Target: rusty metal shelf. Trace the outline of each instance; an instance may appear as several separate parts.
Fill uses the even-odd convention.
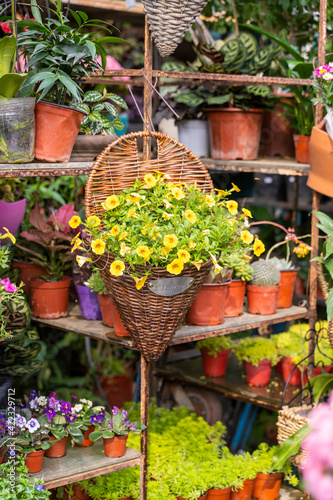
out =
[[[308,176],[310,167],[309,164],[304,164],[298,163],[293,159],[271,158],[260,158],[256,160],[216,160],[206,157],[201,158],[201,160],[209,171],[214,172],[222,172],[226,171],[235,172],[246,172],[285,175],[302,176]]]
[[[140,452],[130,448],[126,448],[126,452],[124,456],[119,458],[111,458],[105,456],[102,443],[96,443],[89,447],[85,448],[79,447],[68,447],[65,456],[60,458],[50,458],[44,457],[42,472],[32,474],[39,479],[43,479],[45,489],[49,489],[58,487],[112,472],[140,465]]]
[[[29,177],[46,176],[44,177],[58,176],[83,175],[88,174],[94,162],[76,162],[60,163],[38,162],[30,162],[32,163],[8,164],[0,164],[0,177]]]

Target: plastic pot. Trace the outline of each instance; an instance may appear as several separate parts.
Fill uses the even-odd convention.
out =
[[[186,319],[188,324],[205,325],[213,325],[222,324],[224,320],[224,312],[227,295],[228,292],[229,282],[223,283],[207,283],[203,284],[187,313]]]
[[[88,286],[74,285],[78,296],[81,312],[82,318],[89,320],[101,320],[102,318],[101,312],[99,307],[98,294],[92,290]]]
[[[208,500],[208,497],[206,492],[205,494],[197,498],[196,500]],[[176,496],[177,500],[188,500],[183,497],[177,497]]]
[[[302,375],[300,370],[297,366],[295,369],[295,363],[292,362],[292,358],[284,356],[282,359],[282,373],[284,382],[287,383],[289,377],[290,376],[289,382],[288,383],[291,385],[301,385],[302,381]]]
[[[255,479],[245,479],[243,483],[243,487],[239,489],[236,491],[232,491],[230,496],[230,500],[249,500],[251,499],[255,481]]]
[[[300,163],[304,163],[308,164],[310,161],[310,150],[309,146],[310,142],[310,136],[304,135],[300,135],[294,134],[295,152],[296,161]]]
[[[297,270],[280,270],[280,287],[278,292],[277,303],[277,308],[287,308],[291,307],[292,303],[297,274]]]
[[[47,282],[43,279],[34,277],[30,279],[31,299],[32,307],[34,316],[47,319],[55,319],[61,317],[66,317],[68,313],[69,289],[71,282],[71,278],[65,275],[59,282]]]
[[[126,401],[132,401],[133,395],[133,384],[132,377],[126,374],[121,374],[121,375],[102,377],[99,379],[102,387],[104,391],[110,406],[116,406],[120,408],[122,407]]]
[[[20,272],[20,280],[24,283],[23,290],[27,293],[28,297],[31,297],[30,284],[29,282],[31,277],[39,277],[47,273],[44,268],[34,263],[30,262],[12,262],[11,265],[12,268],[18,268]]]
[[[258,474],[255,480],[253,492],[252,497],[259,500],[278,500],[283,474],[284,473],[266,474],[258,473]]]
[[[295,156],[295,150],[293,138],[293,131],[289,125],[288,121],[282,113],[284,110],[280,103],[274,106],[274,110],[264,111],[261,132],[259,151],[259,155],[271,157],[278,155],[281,157],[287,157],[291,158]],[[292,99],[282,99],[286,102],[290,104]],[[281,96],[278,100],[282,100]]]
[[[50,448],[46,450],[45,455],[46,456],[50,458],[59,458],[65,456],[66,452],[66,448],[68,436],[65,436],[65,437],[54,443]],[[51,438],[47,438],[51,441],[53,441],[57,439],[53,436],[49,437]]]
[[[205,376],[212,377],[221,377],[225,375],[227,365],[228,357],[230,349],[223,350],[218,353],[216,357],[209,354],[207,349],[202,349],[201,352],[202,356],[203,368]]]
[[[67,491],[65,486],[64,490],[64,493],[63,500],[92,500],[92,497],[86,493],[85,492],[81,485],[77,484],[75,484],[72,489],[73,493],[72,495],[69,495],[68,491]]]
[[[126,440],[127,442],[128,435],[123,435],[125,436],[115,436],[112,438],[106,438],[108,439],[103,438],[104,447],[104,451],[106,456],[116,458],[124,456],[126,451]]]
[[[279,287],[280,285],[269,287],[260,286],[247,284],[248,311],[252,314],[269,315],[273,314],[276,312]]]
[[[115,335],[119,337],[130,337],[129,333],[122,321],[119,314],[117,309],[114,303],[112,302],[113,323]]]
[[[105,326],[113,327],[114,325],[113,312],[113,304],[111,296],[106,294],[98,294],[98,300],[102,317],[103,322]]]
[[[206,499],[209,500],[229,500],[231,493],[231,487],[227,487],[229,488],[217,489],[210,489],[208,490]]]
[[[0,199],[0,234],[4,234],[6,232],[4,228],[5,226],[11,234],[15,235],[18,231],[24,216],[26,208],[26,200],[24,197],[23,199],[15,202],[7,202]],[[2,239],[0,242],[1,245],[5,245],[10,240],[6,239]]]
[[[244,368],[248,385],[259,387],[268,385],[269,383],[271,372],[271,362],[265,358],[264,360],[260,361],[258,366],[255,366],[248,362],[244,361]]]
[[[84,431],[84,438],[82,443],[79,443],[75,442],[75,446],[82,447],[88,447],[92,445],[93,443],[90,439],[89,437],[91,433],[95,430],[95,426],[94,425],[90,425],[87,430]]]
[[[36,473],[41,471],[42,469],[45,450],[38,450],[27,454],[25,460],[25,465],[27,466],[29,473]]]
[[[245,293],[246,286],[246,282],[241,280],[232,280],[229,285],[228,295],[227,296],[224,315],[226,317],[237,317],[243,313],[243,308]]]
[[[183,144],[189,148],[197,157],[205,157],[209,156],[209,143],[208,122],[205,120],[194,119],[192,120],[184,120],[180,121],[178,126],[179,138],[179,142]]]

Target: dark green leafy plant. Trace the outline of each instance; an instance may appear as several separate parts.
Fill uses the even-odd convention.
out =
[[[51,494],[50,491],[43,488],[42,480],[38,480],[30,475],[27,468],[24,463],[25,459],[24,455],[16,455],[16,461],[12,459],[1,466],[0,497],[1,498],[11,500],[47,500]],[[12,471],[13,467],[17,473],[13,480]]]
[[[317,227],[323,231],[326,236],[325,242],[323,248],[322,255],[315,258],[317,262],[321,263],[324,268],[325,274],[324,278],[326,278],[327,282],[328,291],[328,295],[326,303],[327,317],[328,322],[330,322],[333,316],[333,221],[328,215],[321,212],[314,212],[320,222],[316,223]]]
[[[220,336],[222,337],[207,338],[209,339],[202,340],[196,343],[196,349],[200,350],[202,349],[206,349],[209,355],[214,355],[212,356],[217,357],[218,353],[224,350],[228,349],[232,349],[234,345],[233,341],[227,336]]]

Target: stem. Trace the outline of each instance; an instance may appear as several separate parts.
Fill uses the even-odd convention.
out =
[[[268,251],[266,256],[266,260],[268,260],[270,256],[273,251],[274,250],[279,247],[282,246],[282,245],[287,243],[286,241],[283,241],[279,242],[272,246],[269,251]]]
[[[286,228],[280,224],[270,221],[260,221],[256,222],[251,222],[250,225],[251,226],[266,224],[272,225],[277,227],[284,231],[287,235],[288,233],[288,232]]]
[[[17,64],[17,73],[21,72],[20,71],[19,55],[18,51],[17,34],[17,9],[16,0],[11,0],[12,21],[13,35],[15,36],[16,42],[16,47],[15,56],[13,59],[13,72],[16,72],[16,62]]]

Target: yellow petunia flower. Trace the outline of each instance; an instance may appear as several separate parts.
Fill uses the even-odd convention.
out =
[[[178,243],[178,239],[176,235],[172,234],[168,235],[165,235],[163,239],[163,243],[165,247],[172,248],[176,247],[176,246]]]
[[[174,186],[176,187],[172,187],[171,190],[172,195],[178,200],[185,198],[185,194],[182,188],[180,187]]]
[[[226,205],[229,211],[232,215],[236,215],[238,211],[238,204],[237,202],[233,200],[230,200],[226,202]]]
[[[86,257],[77,255],[76,258],[77,264],[78,262],[79,267],[81,267],[87,262],[91,262],[91,259],[90,259]]]
[[[127,218],[138,218],[138,216],[136,212],[136,208],[134,207],[130,209],[127,214]]]
[[[232,182],[232,187],[231,191],[239,192],[241,191],[240,188],[233,183]]]
[[[255,238],[255,241],[253,247],[253,253],[258,257],[265,251],[265,247],[262,241],[257,238]]]
[[[175,216],[175,214],[168,214],[168,213],[164,211],[162,215],[168,220]]]
[[[244,208],[242,208],[242,210],[243,214],[247,217],[253,218],[252,214],[248,209]]]
[[[188,248],[191,250],[195,248],[196,247],[196,243],[195,243],[192,241],[191,240],[188,244]]]
[[[104,253],[105,247],[106,246],[104,241],[100,239],[96,239],[91,242],[91,246],[92,250],[95,254],[101,255]]]
[[[178,250],[177,255],[180,260],[184,263],[186,263],[190,260],[191,256],[189,252],[187,250],[181,249],[182,250]]]
[[[214,206],[215,205],[215,201],[214,197],[210,195],[206,195],[204,199],[205,199],[205,203],[210,207]]]
[[[171,179],[170,175],[166,173],[156,170],[153,172],[155,173],[159,176],[164,178],[165,179]]]
[[[126,196],[126,201],[137,204],[139,207],[139,204],[140,200],[145,198],[146,197],[139,195],[141,194],[135,193],[131,193],[131,194]]]
[[[153,249],[149,249],[149,247],[145,245],[141,245],[136,248],[136,252],[138,256],[142,258],[146,261],[148,261],[149,260],[152,253],[153,253]]]
[[[171,250],[171,248],[163,247],[161,247],[161,256],[166,256]]]
[[[172,205],[168,200],[164,199],[162,200],[165,207],[167,209],[171,207],[172,207]]]
[[[75,215],[70,219],[69,224],[70,227],[75,229],[76,228],[81,224],[81,218],[77,215]]]
[[[228,193],[228,191],[224,190],[222,190],[215,188],[215,191],[217,191],[218,195],[223,196],[227,195]]]
[[[171,274],[177,275],[181,273],[183,269],[184,265],[183,261],[179,259],[174,259],[167,267],[167,271]]]
[[[196,262],[194,261],[191,262],[191,264],[193,264],[197,269],[199,271],[203,263],[203,261],[201,258],[200,260]]]
[[[103,209],[106,210],[112,210],[118,206],[120,205],[120,203],[119,199],[116,195],[112,195],[108,197],[107,197],[105,201],[102,204]]]
[[[0,239],[2,239],[9,238],[12,242],[14,244],[16,243],[16,239],[9,231],[6,227],[3,227],[3,228],[6,232],[2,235],[0,235]]]
[[[144,181],[146,186],[144,187],[148,186],[150,188],[154,187],[157,183],[157,178],[152,174],[146,174],[144,177]]]
[[[110,273],[115,276],[122,276],[125,268],[125,264],[120,260],[116,260],[111,264],[110,269]]]
[[[185,211],[185,218],[192,224],[193,224],[197,221],[197,217],[195,213],[192,210],[188,209],[186,210]]]
[[[120,252],[119,252],[122,257],[123,257],[127,254],[131,252],[131,248],[126,246],[126,245],[123,241],[120,246]]]
[[[138,278],[134,276],[133,277],[133,278],[136,284],[136,289],[139,290],[143,287],[146,281],[147,277],[148,276],[143,276],[142,278]]]
[[[220,266],[216,261],[214,264],[214,274],[216,274],[220,273],[223,268],[224,267]]]
[[[77,249],[83,250],[85,249],[80,246],[81,244],[82,243],[83,243],[81,239],[77,238],[74,238],[71,243],[73,246],[71,250],[71,254],[72,253]]]
[[[124,239],[128,239],[125,237],[127,236],[127,232],[125,231],[120,234],[118,240],[119,238],[119,242],[120,241]]]
[[[99,217],[95,215],[91,215],[93,216],[89,216],[86,221],[88,225],[92,227],[96,227],[100,225],[101,221]]]
[[[231,219],[227,219],[226,224],[227,222],[227,225],[231,227],[238,222],[234,219],[230,218]]]
[[[109,233],[112,237],[116,237],[120,232],[120,227],[117,225],[114,226],[110,229]]]
[[[241,231],[240,236],[243,242],[247,244],[251,244],[254,238],[252,234],[249,231],[245,230],[243,231]]]

